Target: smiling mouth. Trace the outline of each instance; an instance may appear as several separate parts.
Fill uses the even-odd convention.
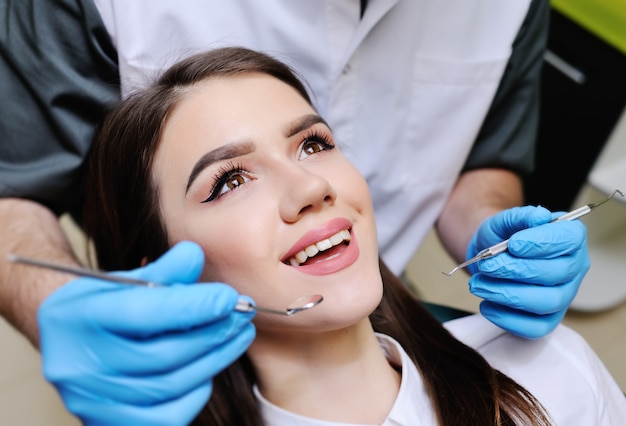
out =
[[[340,231],[328,238],[320,241],[307,247],[294,255],[283,263],[293,266],[300,266],[306,263],[310,259],[337,246],[344,244],[348,245],[351,239],[350,231],[346,229]]]

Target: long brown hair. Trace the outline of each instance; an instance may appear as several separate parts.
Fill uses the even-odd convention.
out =
[[[159,213],[158,189],[151,178],[152,163],[168,114],[196,82],[217,76],[235,76],[242,73],[260,72],[273,76],[293,87],[311,104],[305,87],[295,73],[282,63],[266,55],[246,49],[233,47],[217,49],[193,56],[176,64],[150,87],[129,97],[109,113],[97,134],[90,158],[86,190],[85,229],[94,244],[99,267],[106,270],[136,268],[144,258],[150,261],[162,255],[169,247],[167,233]],[[490,366],[481,355],[452,336],[381,262],[384,291],[381,303],[370,317],[375,330],[390,336],[400,343],[419,368],[440,425],[549,425],[548,416],[539,402],[526,390],[511,379]],[[247,356],[243,356],[215,378],[212,396],[193,424],[228,425],[262,425],[262,418],[251,388],[256,380],[253,366]]]

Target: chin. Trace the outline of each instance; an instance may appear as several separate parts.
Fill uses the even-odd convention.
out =
[[[383,292],[382,281],[378,279],[376,288],[361,288],[351,292],[343,292],[334,296],[329,294],[327,309],[331,309],[335,312],[344,312],[341,316],[345,320],[353,322],[357,322],[362,319],[368,317],[378,306],[382,300]],[[336,303],[332,303],[331,297],[337,297]]]

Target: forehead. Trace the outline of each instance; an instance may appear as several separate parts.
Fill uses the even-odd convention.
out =
[[[194,85],[181,99],[167,117],[162,136],[162,142],[166,142],[173,136],[180,144],[181,138],[191,137],[195,139],[197,133],[230,139],[249,136],[245,132],[260,131],[285,122],[300,115],[314,112],[313,108],[294,88],[272,76],[258,73],[250,73],[234,76],[223,76],[210,78]]]

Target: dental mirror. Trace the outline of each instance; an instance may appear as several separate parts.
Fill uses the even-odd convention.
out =
[[[241,312],[250,312],[256,310],[262,312],[270,313],[287,316],[291,316],[302,311],[307,310],[316,306],[323,301],[323,295],[308,295],[296,299],[283,310],[273,309],[254,305],[248,301],[243,299],[240,299],[235,309]]]
[[[8,254],[6,258],[7,261],[31,266],[35,266],[80,276],[85,276],[126,285],[138,285],[152,287],[160,287],[160,284],[144,280],[107,274],[99,271],[66,265],[18,256],[14,254]],[[254,305],[246,299],[239,299],[235,309],[240,312],[251,312],[255,310],[270,313],[286,316],[291,316],[297,313],[314,307],[323,301],[323,295],[308,295],[296,299],[283,310],[270,308]]]

